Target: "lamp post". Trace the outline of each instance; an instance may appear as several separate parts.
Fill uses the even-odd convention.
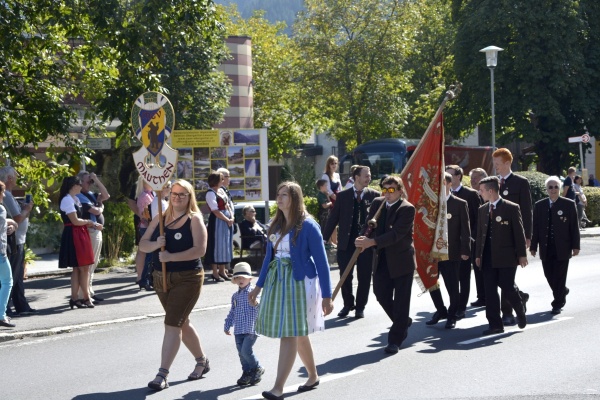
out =
[[[492,138],[492,152],[495,148],[495,119],[494,84],[494,69],[497,64],[497,60],[498,52],[504,49],[494,46],[489,46],[479,51],[485,53],[486,57],[486,62],[487,66],[490,70],[491,76],[491,84],[490,88],[491,92],[491,116]],[[493,168],[493,174],[496,174],[495,168]]]

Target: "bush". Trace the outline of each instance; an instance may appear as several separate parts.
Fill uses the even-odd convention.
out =
[[[56,252],[60,247],[61,238],[63,229],[63,222],[54,220],[54,216],[50,216],[47,218],[37,215],[34,217],[30,218],[30,224],[27,232],[26,241],[27,246],[32,249],[49,248]]]
[[[126,203],[109,201],[104,204],[104,213],[105,223],[103,231],[103,236],[102,255],[110,264],[122,257],[126,257],[132,253],[135,245],[135,228],[133,222],[133,214]]]
[[[318,200],[314,197],[309,196],[305,196],[304,198],[304,202],[307,212],[312,215],[315,220],[317,220],[318,216],[319,208]]]
[[[586,185],[583,189],[587,199],[587,206],[585,210],[587,217],[592,222],[589,226],[594,226],[600,223],[600,187],[587,187]]]

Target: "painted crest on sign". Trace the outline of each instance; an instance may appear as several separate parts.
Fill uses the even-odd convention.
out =
[[[132,126],[135,134],[142,144],[142,148],[133,154],[136,168],[145,181],[155,190],[161,190],[169,180],[174,173],[177,160],[178,152],[167,145],[166,141],[174,130],[175,120],[173,107],[167,97],[160,93],[154,92],[147,92],[137,98],[132,108]]]

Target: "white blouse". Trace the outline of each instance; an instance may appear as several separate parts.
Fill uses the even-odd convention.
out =
[[[277,247],[276,253],[276,257],[281,258],[289,258],[290,256],[290,234],[292,233],[288,233],[279,243]],[[274,235],[276,235],[276,239],[275,244],[280,237],[280,232]]]

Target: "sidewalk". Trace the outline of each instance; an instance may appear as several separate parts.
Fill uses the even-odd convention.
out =
[[[0,343],[12,340],[30,337],[39,337],[74,331],[91,327],[151,318],[162,318],[163,310],[154,292],[141,291],[135,283],[136,277],[134,267],[114,268],[108,273],[96,273],[94,287],[97,295],[106,300],[93,309],[70,309],[68,302],[70,295],[70,269],[58,269],[58,254],[51,254],[43,256],[28,268],[28,278],[25,282],[26,295],[32,307],[39,311],[33,315],[16,317],[11,320],[16,324],[16,328],[0,328]],[[201,295],[194,311],[215,308],[223,308],[223,319],[230,304],[231,295],[235,288],[230,282],[218,283],[206,280]],[[600,236],[600,227],[588,228],[581,232],[583,238],[596,237]],[[337,265],[332,264],[331,279],[333,287],[340,280]]]

